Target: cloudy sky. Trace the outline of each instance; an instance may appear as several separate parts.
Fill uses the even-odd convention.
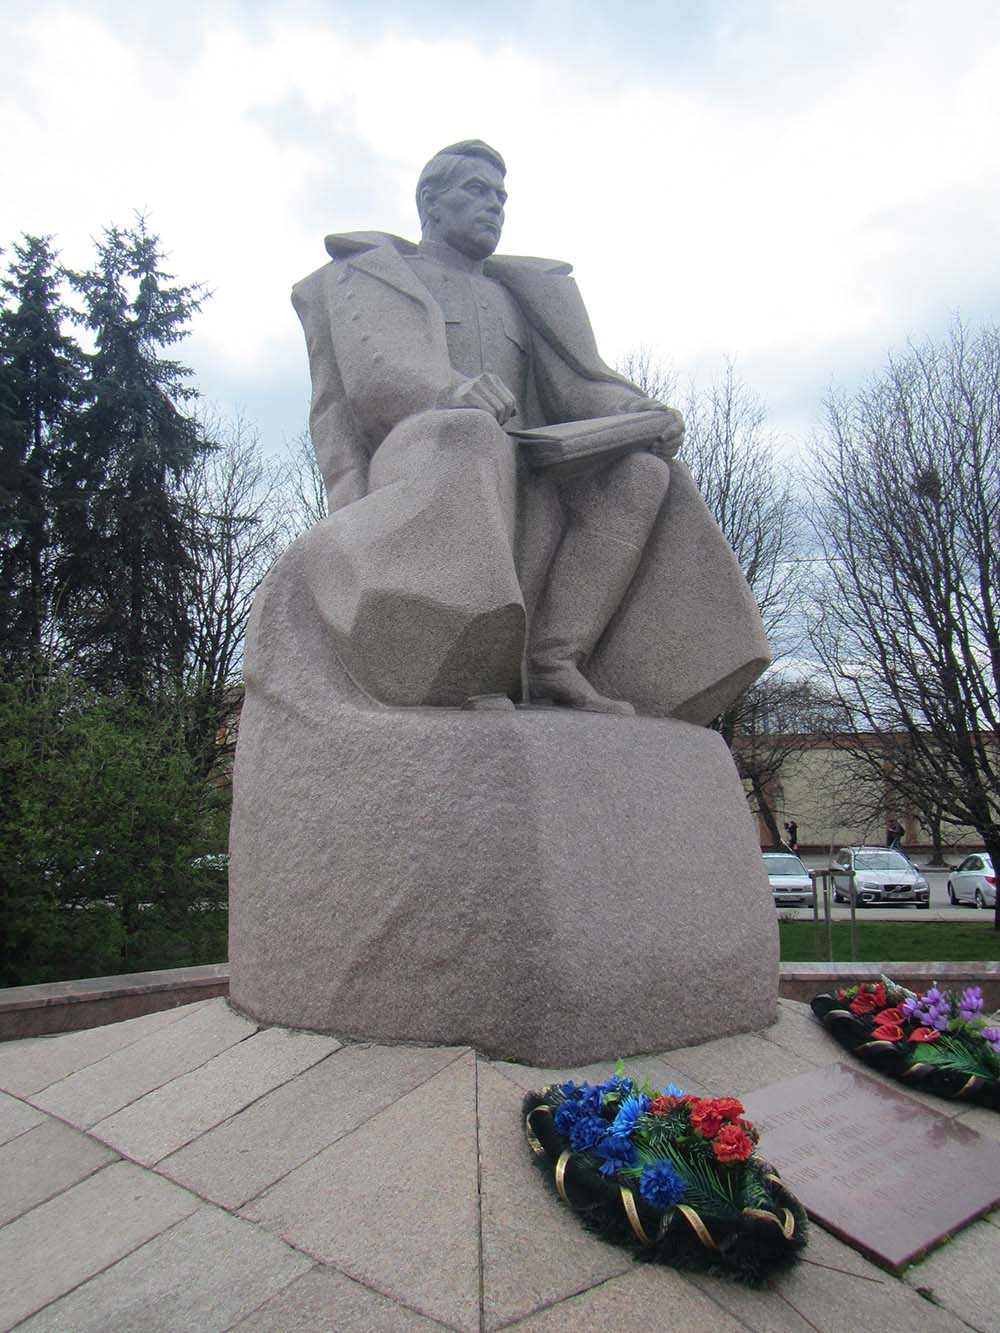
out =
[[[1000,4],[989,0],[645,0],[613,6],[602,0],[409,1],[383,0],[175,0],[168,6],[140,0],[0,0],[0,246],[26,231],[55,234],[67,263],[86,264],[100,227],[145,210],[182,281],[202,280],[214,293],[183,351],[207,399],[225,413],[245,412],[274,446],[303,429],[309,403],[305,351],[287,295],[292,282],[323,263],[326,232],[374,227],[416,238],[413,186],[422,163],[440,146],[468,136],[487,139],[507,157],[509,199],[503,250],[572,260],[606,360],[643,345],[678,372],[706,382],[729,355],[768,406],[772,423],[793,447],[817,423],[828,386],[852,387],[907,338],[941,334],[956,310],[972,323],[994,318],[1000,306]]]

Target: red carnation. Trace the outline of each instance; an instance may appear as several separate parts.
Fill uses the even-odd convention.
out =
[[[753,1153],[753,1144],[750,1138],[740,1129],[735,1125],[729,1124],[724,1126],[719,1130],[712,1143],[713,1151],[720,1162],[745,1162]]]
[[[928,1027],[918,1027],[909,1034],[909,1042],[930,1042],[938,1040],[941,1034],[936,1029]]]
[[[744,1114],[744,1108],[740,1101],[733,1098],[719,1098],[714,1101],[714,1105],[717,1112],[723,1119],[736,1120]]]
[[[897,1006],[892,1008],[887,1008],[878,1013],[874,1016],[874,1020],[878,1025],[891,1024],[902,1024],[905,1020],[905,1016],[901,1007]]]
[[[693,1129],[701,1136],[707,1138],[714,1138],[721,1128],[723,1123],[723,1116],[719,1113],[716,1103],[710,1099],[698,1099],[691,1107],[691,1120]]]
[[[899,1042],[903,1040],[905,1035],[902,1027],[897,1023],[892,1022],[888,1023],[881,1021],[872,1034],[872,1039],[878,1041]]]
[[[885,1000],[879,1001],[875,995],[869,992],[861,991],[849,1006],[850,1012],[858,1016],[866,1016],[871,1015],[882,1008]]]

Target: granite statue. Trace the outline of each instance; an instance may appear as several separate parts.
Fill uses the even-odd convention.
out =
[[[566,263],[497,255],[506,201],[504,159],[481,141],[464,141],[436,153],[421,173],[415,193],[422,234],[417,244],[378,231],[332,235],[325,242],[331,261],[296,285],[292,299],[306,332],[313,385],[310,427],[332,515],[312,539],[326,550],[315,562],[316,602],[346,673],[374,700],[398,705],[462,703],[494,694],[591,710],[707,718],[761,671],[767,652],[756,610],[736,563],[682,465],[669,463],[684,436],[681,414],[655,402],[601,361],[582,299]],[[600,456],[575,469],[534,471],[518,435],[534,428],[646,412],[657,418],[654,444]],[[719,648],[721,622],[732,647]]]
[[[329,262],[295,286],[292,300],[305,328],[312,376],[311,430],[331,512],[284,551],[258,591],[247,637],[230,843],[230,1002],[259,1020],[353,1037],[458,1044],[551,1067],[666,1048],[762,1026],[776,1016],[778,945],[769,886],[739,778],[722,736],[705,725],[760,673],[769,655],[757,609],[736,561],[680,458],[683,422],[601,361],[582,299],[566,263],[496,255],[506,203],[503,159],[478,140],[454,145],[431,159],[417,186],[421,242],[369,231],[328,237]]]

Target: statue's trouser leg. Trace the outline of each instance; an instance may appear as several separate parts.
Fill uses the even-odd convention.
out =
[[[374,696],[395,703],[460,704],[471,695],[518,690],[525,632],[525,615],[514,559],[517,475],[515,445],[486,411],[459,409],[432,411],[407,419],[392,431],[372,458],[369,495],[354,508],[366,531],[355,555],[369,589],[365,606],[379,668]],[[398,664],[399,682],[385,675],[393,663]]]
[[[627,592],[669,487],[669,466],[663,459],[646,452],[633,452],[620,458],[599,473],[568,484],[564,497],[571,516],[532,623],[529,659],[529,681],[532,698],[547,699],[591,711],[631,713],[631,705],[599,695],[580,671]]]

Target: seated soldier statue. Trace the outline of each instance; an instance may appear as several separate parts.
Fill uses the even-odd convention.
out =
[[[343,671],[365,696],[387,705],[461,705],[496,696],[598,712],[698,716],[748,684],[766,662],[766,648],[749,592],[727,546],[681,464],[671,462],[683,438],[683,419],[603,363],[569,265],[542,259],[497,256],[506,202],[504,160],[484,142],[457,142],[433,156],[419,176],[416,197],[422,235],[418,245],[377,231],[332,235],[325,242],[332,261],[296,285],[292,298],[306,333],[313,385],[310,429],[329,498],[330,516],[308,540],[321,546],[306,567],[315,602]],[[518,433],[636,413],[656,416],[644,442],[593,454],[572,466],[535,469]],[[673,635],[701,659],[688,681],[668,680],[672,649],[658,663],[656,645]],[[719,630],[726,630],[738,647],[717,663]],[[707,579],[722,625],[699,589]],[[691,580],[678,565],[677,544],[685,563],[699,566]]]

